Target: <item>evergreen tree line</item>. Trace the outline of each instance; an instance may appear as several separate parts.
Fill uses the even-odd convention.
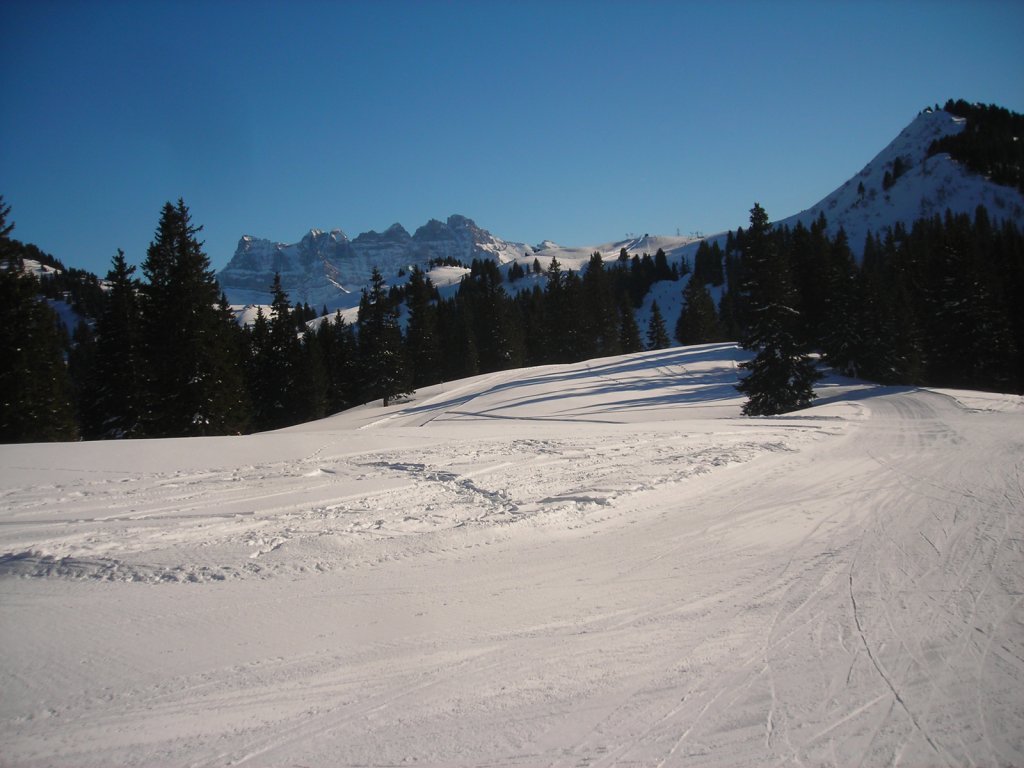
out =
[[[823,215],[809,227],[771,227],[763,210],[755,204],[749,229],[729,233],[724,244],[702,242],[690,266],[669,264],[664,252],[636,257],[623,252],[607,264],[597,252],[580,273],[536,260],[530,269],[477,259],[453,295],[443,298],[423,271],[414,266],[405,285],[389,287],[376,269],[352,325],[339,313],[307,328],[311,307],[291,304],[277,277],[270,308],[245,329],[237,325],[217,284],[185,203],[166,204],[138,279],[120,251],[115,254],[93,323],[81,323],[70,339],[40,295],[44,287],[16,267],[26,247],[9,237],[8,208],[0,202],[0,304],[6,316],[0,334],[0,412],[0,440],[9,441],[228,434],[285,427],[377,399],[386,404],[417,388],[447,380],[528,365],[562,363],[669,346],[666,320],[655,302],[647,329],[639,329],[634,311],[655,281],[688,277],[674,335],[684,345],[737,338],[758,354],[741,386],[748,395],[747,413],[777,412],[809,404],[815,373],[807,354],[817,350],[839,372],[884,382],[1020,391],[1024,382],[1024,313],[1012,310],[1024,301],[1024,237],[1012,223],[994,225],[982,207],[972,217],[949,214],[869,236],[858,264],[842,231],[830,238]],[[533,272],[533,284],[505,290]]]
[[[505,280],[526,277],[519,264],[504,270],[491,260],[475,260],[455,295],[444,300],[422,270],[414,267],[406,285],[388,287],[378,270],[361,299],[356,323],[348,325],[339,313],[307,328],[316,312],[305,304],[291,305],[278,276],[271,287],[272,302],[248,327],[238,327],[218,286],[187,206],[181,201],[165,205],[139,276],[119,250],[103,285],[89,273],[56,275],[41,281],[21,271],[21,260],[37,253],[9,237],[8,207],[3,207],[3,307],[8,315],[2,349],[12,363],[3,370],[0,440],[8,441],[156,437],[226,434],[281,428],[379,398],[386,404],[418,387],[475,374],[539,363],[568,362],[645,348],[633,311],[654,281],[678,279],[678,267],[669,266],[664,253],[631,257],[624,253],[609,269],[595,253],[583,277],[552,260],[533,287],[516,293],[505,292]],[[88,297],[75,308],[95,321],[80,323],[70,338],[42,296]],[[664,319],[655,305],[646,338],[648,347],[669,346]],[[403,333],[399,310],[406,313]]]
[[[730,234],[724,253],[728,287],[720,303],[719,327],[727,338],[749,339],[758,319],[754,305],[765,278],[752,254],[770,253],[771,272],[784,277],[783,285],[770,288],[773,305],[786,307],[784,317],[775,318],[774,325],[787,327],[798,353],[820,352],[826,363],[838,372],[879,382],[1024,392],[1024,314],[1018,310],[1024,298],[1024,239],[1019,228],[1009,221],[994,226],[985,207],[979,207],[973,216],[952,214],[919,220],[908,230],[901,225],[867,237],[861,262],[854,259],[843,230],[829,238],[824,215],[810,226],[766,228],[761,220]]]
[[[995,105],[972,104],[962,100],[949,100],[944,107],[945,111],[967,120],[963,131],[933,141],[929,148],[929,156],[939,153],[948,153],[973,171],[982,174],[998,184],[1014,187],[1024,193],[1024,116]]]
[[[583,275],[564,269],[555,258],[543,270],[538,259],[529,271],[545,278],[515,292],[505,286],[528,276],[518,263],[504,269],[493,260],[474,260],[454,295],[444,299],[421,268],[413,266],[406,286],[387,289],[379,272],[374,271],[369,291],[363,296],[355,326],[348,325],[340,315],[320,324],[314,335],[329,374],[330,411],[375,399],[391,399],[419,387],[480,374],[531,365],[573,362],[596,357],[670,346],[665,322],[655,304],[645,342],[635,317],[633,296],[643,298],[653,281],[678,277],[662,253],[605,264],[600,254],[593,254]],[[404,333],[400,327],[400,310],[405,312]]]

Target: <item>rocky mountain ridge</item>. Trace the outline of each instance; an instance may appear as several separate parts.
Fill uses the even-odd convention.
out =
[[[361,288],[368,283],[374,266],[386,275],[392,275],[415,264],[424,265],[432,260],[456,260],[468,264],[475,258],[488,258],[504,263],[533,252],[528,245],[501,240],[462,215],[452,215],[444,222],[433,219],[411,234],[397,222],[382,232],[368,231],[350,240],[340,228],[329,231],[311,229],[298,243],[286,244],[247,235],[241,238],[233,258],[216,276],[230,300],[234,304],[267,303],[274,273],[280,273],[283,285],[293,301],[306,302],[316,307],[327,305],[329,309],[351,307],[358,303]]]

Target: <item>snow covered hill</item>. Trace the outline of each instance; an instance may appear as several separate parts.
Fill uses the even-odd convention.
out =
[[[993,219],[1009,219],[1024,227],[1024,196],[1016,189],[995,184],[969,170],[945,153],[927,157],[931,141],[962,131],[966,120],[944,111],[927,110],[918,115],[911,124],[856,175],[811,208],[777,222],[792,227],[798,222],[808,226],[823,212],[829,223],[829,233],[833,234],[843,227],[855,252],[861,253],[867,232],[878,233],[901,222],[908,227],[917,219],[941,215],[948,211],[973,215],[978,205],[985,206]],[[885,182],[887,172],[892,180],[888,186]]]
[[[741,349],[719,344],[492,374],[430,388],[391,408],[365,407],[284,431],[239,437],[0,446],[0,675],[0,764],[90,766],[619,765],[1014,765],[1024,763],[1024,456],[1024,398],[991,394],[874,387],[836,378],[821,383],[817,407],[779,418],[744,419],[734,386]]]

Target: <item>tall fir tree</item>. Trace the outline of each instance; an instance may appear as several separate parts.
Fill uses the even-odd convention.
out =
[[[857,277],[857,268],[844,231],[841,227],[829,249],[829,260],[824,279],[823,321],[817,336],[826,361],[836,370],[850,376],[859,376],[858,363],[863,354],[864,346],[862,330],[858,321],[858,312],[862,304]]]
[[[0,442],[14,443],[71,440],[76,438],[78,433],[72,402],[72,387],[64,357],[64,349],[56,315],[40,295],[40,284],[34,276],[23,274],[17,244],[8,237],[15,225],[6,223],[10,208],[0,196]]]
[[[756,202],[749,217],[751,225],[744,238],[743,263],[744,284],[742,290],[746,328],[743,347],[756,353],[754,359],[740,365],[748,373],[736,387],[748,398],[742,409],[745,415],[772,415],[807,407],[814,398],[813,383],[819,378],[813,362],[801,347],[799,336],[799,314],[794,306],[796,295],[790,279],[790,268],[786,254],[779,252],[773,239],[767,214]]]
[[[406,297],[408,312],[408,319],[406,337],[406,359],[411,370],[411,378],[413,387],[420,387],[440,382],[440,356],[437,323],[437,311],[433,301],[434,290],[430,280],[418,266],[414,266],[410,275]]]
[[[514,305],[505,292],[501,282],[501,274],[496,263],[490,260],[473,260],[470,274],[463,278],[457,296],[457,302],[471,319],[480,372],[488,372],[518,367],[523,363],[523,343],[514,314]]]
[[[296,392],[296,423],[302,423],[320,419],[327,415],[328,395],[328,382],[324,354],[320,346],[319,338],[315,332],[308,328],[302,333],[297,363],[295,388]]]
[[[254,425],[257,430],[272,430],[300,422],[306,414],[299,387],[302,350],[297,335],[293,313],[286,293],[283,289],[279,273],[275,273],[271,289],[272,301],[268,318],[259,307],[249,335],[249,356],[248,377]]]
[[[346,322],[339,309],[333,318],[329,318],[322,322],[317,330],[318,344],[323,360],[324,373],[327,384],[326,399],[326,412],[333,413],[359,404],[358,358],[357,345],[353,327]]]
[[[520,292],[515,299],[520,324],[523,328],[525,363],[529,365],[538,365],[549,361],[548,351],[550,347],[549,337],[553,331],[547,321],[545,293],[539,285],[535,284],[530,290]]]
[[[656,301],[653,301],[651,308],[651,315],[648,326],[647,339],[647,349],[652,350],[663,349],[669,347],[671,343],[667,331],[665,320]]]
[[[240,396],[243,386],[240,361],[232,358],[230,319],[220,307],[220,291],[208,258],[196,236],[202,229],[192,224],[191,215],[182,199],[177,204],[165,203],[155,235],[142,266],[145,279],[141,287],[141,326],[145,356],[146,388],[143,430],[147,436],[184,436],[234,433],[246,427],[246,417]]]
[[[90,407],[96,436],[106,438],[131,438],[141,435],[144,412],[144,372],[138,281],[134,278],[135,266],[127,264],[122,250],[118,249],[106,278],[109,287],[104,308],[97,322],[96,332],[95,379],[94,395]]]
[[[545,313],[548,329],[546,362],[576,362],[586,357],[586,346],[584,338],[582,300],[582,283],[578,275],[572,270],[564,270],[554,256],[546,272],[547,282],[545,292]]]
[[[368,291],[364,290],[360,303],[357,323],[360,366],[364,388],[363,394],[366,399],[381,399],[385,408],[396,398],[411,392],[404,361],[402,337],[398,322],[398,314],[390,300],[381,273],[374,267],[371,277],[371,285]]]
[[[716,309],[712,298],[705,286],[696,280],[696,270],[682,292],[683,308],[675,328],[675,338],[683,345],[703,344],[722,340],[722,334]]]
[[[619,330],[620,346],[624,354],[628,354],[643,351],[643,345],[640,338],[640,333],[633,309],[627,297],[624,295],[620,303],[619,316]]]
[[[612,289],[612,285],[600,253],[594,252],[591,257],[582,279],[583,334],[586,357],[601,357],[620,354],[621,346],[618,330],[618,315]]]

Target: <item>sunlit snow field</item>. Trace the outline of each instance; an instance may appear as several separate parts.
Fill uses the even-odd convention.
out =
[[[280,432],[237,437],[0,447],[0,765],[547,765],[1008,765],[1024,763],[1024,400],[1015,396],[878,387],[832,378],[820,383],[816,407],[778,418],[743,419],[734,385],[742,350],[720,344],[499,373],[433,387],[385,410],[378,403]]]

